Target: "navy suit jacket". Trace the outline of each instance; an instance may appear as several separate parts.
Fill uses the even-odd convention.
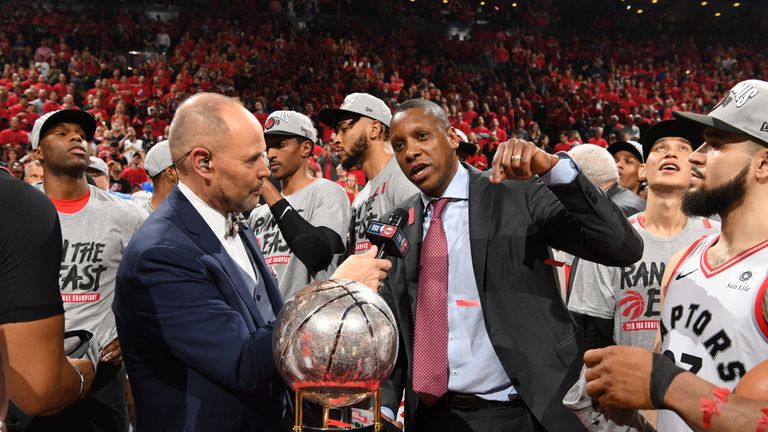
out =
[[[118,271],[113,307],[124,358],[136,405],[136,431],[256,431],[274,427],[282,417],[284,388],[275,367],[271,350],[272,328],[260,314],[249,290],[254,281],[247,281],[204,220],[177,187],[138,230],[126,249]],[[276,315],[283,302],[276,283],[265,263],[250,228],[245,228],[245,244],[257,263],[257,269],[264,281]]]

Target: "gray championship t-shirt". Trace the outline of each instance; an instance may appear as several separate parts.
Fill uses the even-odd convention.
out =
[[[690,218],[682,231],[673,237],[665,238],[657,237],[649,233],[644,226],[645,215],[642,211],[628,219],[644,241],[644,251],[641,260],[630,266],[624,267],[608,267],[584,260],[579,260],[576,268],[572,275],[573,279],[568,309],[573,312],[605,319],[614,319],[614,341],[620,345],[637,346],[652,351],[660,318],[661,307],[660,302],[661,284],[666,264],[675,253],[702,237],[719,232],[720,224],[710,219]]]
[[[371,246],[365,235],[367,229],[372,220],[378,220],[393,209],[404,200],[419,192],[419,190],[403,173],[393,156],[385,167],[375,178],[371,179],[356,197],[352,204],[352,214],[350,224],[347,250],[348,254],[365,253]]]
[[[58,213],[60,219],[63,243],[59,285],[65,312],[65,332],[85,331],[91,337],[87,350],[88,356],[97,364],[100,359],[99,352],[117,336],[114,316],[111,308],[114,294],[116,273],[124,251],[133,234],[147,217],[146,212],[130,201],[124,200],[90,185],[90,197],[84,208],[74,214]],[[79,345],[79,337],[72,336],[65,339],[65,351],[70,352]],[[42,182],[38,187],[43,188]]]
[[[252,211],[248,221],[254,232],[266,262],[276,274],[283,299],[287,301],[306,285],[315,281],[327,279],[333,272],[339,255],[334,256],[328,268],[312,274],[301,261],[293,255],[281,232],[277,223],[268,206],[262,205]],[[334,182],[319,178],[300,190],[285,198],[296,211],[308,222],[316,227],[324,226],[339,234],[343,241],[346,236],[346,230],[349,224],[349,199],[343,188]]]
[[[153,193],[146,191],[140,191],[131,195],[131,200],[139,207],[145,210],[150,215],[154,210],[151,205],[151,201],[153,196]]]

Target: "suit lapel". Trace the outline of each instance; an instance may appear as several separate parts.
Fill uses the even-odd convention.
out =
[[[412,247],[405,259],[405,287],[410,298],[411,312],[415,318],[415,309],[417,294],[420,255],[423,238],[423,220],[424,206],[420,194],[417,194],[411,202],[409,208],[413,208],[414,216],[414,220],[413,224],[407,226],[404,232]]]
[[[257,267],[257,271],[261,274],[270,299],[273,310],[276,316],[282,308],[283,304],[282,296],[280,292],[276,281],[271,271],[268,267],[259,248],[255,239],[255,234],[246,223],[243,230],[243,235],[240,237],[244,239],[245,246],[249,249]]]
[[[474,168],[465,164],[469,172],[469,220],[470,246],[474,272],[479,293],[483,294],[485,287],[484,283],[488,243],[490,232],[494,203],[495,188],[491,186],[489,180]]]
[[[248,288],[254,282],[245,280],[242,275],[242,271],[225,250],[221,243],[201,216],[176,186],[167,198],[170,205],[174,207],[181,220],[187,228],[189,232],[198,238],[197,245],[219,263],[229,278],[234,289],[251,314],[251,318],[261,326],[265,325],[265,321],[260,314]]]

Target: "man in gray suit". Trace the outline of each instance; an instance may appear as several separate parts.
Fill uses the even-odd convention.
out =
[[[413,248],[405,259],[396,259],[382,293],[398,319],[401,341],[397,366],[383,393],[384,412],[391,414],[400,402],[402,391],[406,390],[405,430],[430,431],[482,431],[497,430],[570,432],[584,429],[579,422],[560,402],[579,374],[583,345],[558,293],[546,247],[550,246],[606,265],[628,265],[641,257],[643,243],[610,198],[583,175],[567,155],[549,155],[531,143],[516,139],[499,145],[490,178],[459,162],[455,152],[459,141],[443,110],[433,102],[417,99],[400,104],[393,117],[391,143],[401,170],[422,191],[399,205],[413,216],[403,231]]]

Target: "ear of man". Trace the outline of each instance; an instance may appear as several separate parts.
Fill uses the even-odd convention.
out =
[[[39,146],[33,150],[33,157],[34,159],[40,161],[42,164],[44,161],[44,155],[41,147]]]
[[[314,144],[311,140],[307,139],[305,139],[300,143],[301,149],[301,150],[300,154],[302,158],[307,159],[311,156],[313,151],[314,151]]]
[[[455,131],[454,127],[449,127],[446,132],[449,139],[449,143],[452,149],[457,149],[459,145],[459,138]]]
[[[768,183],[768,148],[761,146],[756,152],[754,156],[756,163],[755,176],[758,183],[763,184]]]
[[[207,149],[200,147],[191,150],[189,157],[191,164],[191,169],[198,175],[204,177],[208,177],[213,168],[212,155]]]
[[[173,165],[164,169],[166,176],[165,176],[169,182],[174,184],[177,183],[178,179],[178,174],[176,169]]]
[[[382,132],[382,123],[376,120],[373,120],[367,128],[369,140],[378,140]]]

